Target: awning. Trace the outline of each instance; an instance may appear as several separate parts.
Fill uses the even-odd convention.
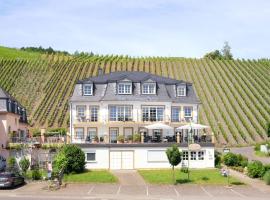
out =
[[[167,130],[171,130],[174,128],[170,126],[162,123],[155,123],[150,125],[144,126],[144,128],[149,129],[160,129]]]

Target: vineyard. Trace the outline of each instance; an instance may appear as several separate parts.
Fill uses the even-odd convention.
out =
[[[197,93],[202,103],[199,114],[199,119],[200,123],[207,124],[211,126],[216,138],[219,143],[227,143],[233,146],[250,144],[266,140],[266,129],[267,125],[270,121],[270,61],[266,60],[221,60],[199,59],[147,57],[145,58],[133,58],[121,56],[99,56],[69,57],[53,55],[44,55],[37,58],[30,58],[12,59],[0,58],[0,86],[9,92],[16,98],[27,108],[29,121],[32,126],[41,127],[68,127],[69,121],[69,107],[68,102],[69,98],[72,94],[74,86],[77,80],[96,75],[100,66],[106,73],[123,70],[128,71],[143,71],[164,76],[193,82]]]

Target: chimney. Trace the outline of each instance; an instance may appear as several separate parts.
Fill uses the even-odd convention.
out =
[[[100,66],[98,69],[98,76],[103,75],[103,70]]]

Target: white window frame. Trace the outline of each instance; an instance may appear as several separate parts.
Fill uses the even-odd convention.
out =
[[[143,83],[142,85],[142,89],[140,90],[142,90],[142,94],[156,94],[156,83]],[[150,90],[150,86],[151,88],[153,85],[153,90]]]
[[[131,121],[133,120],[133,106],[131,105],[109,105],[109,121]],[[112,118],[111,112],[111,108],[114,107],[116,108],[115,113]],[[125,119],[123,120],[119,120],[119,118],[120,118],[122,117]],[[130,118],[128,117],[129,115],[130,117]],[[129,112],[130,110],[130,114]],[[126,119],[127,116],[127,120]]]
[[[188,160],[189,154],[188,156],[188,151],[184,151],[182,153],[184,154],[182,156],[183,160]]]
[[[99,106],[89,106],[89,115],[90,113],[89,117],[89,121],[94,122],[98,122],[99,118]]]
[[[190,160],[194,160],[192,161],[197,160],[197,152],[195,151],[190,151]]]
[[[180,122],[181,111],[181,107],[179,106],[172,106],[171,109],[171,122]],[[176,119],[175,120],[173,116],[176,116],[174,112],[173,114],[173,110],[176,109],[178,110],[178,118]]]
[[[96,155],[97,157],[96,151],[89,151],[85,152],[85,161],[88,163],[93,163],[97,162],[96,159]],[[95,154],[95,160],[88,160],[87,158],[87,154]]]
[[[165,110],[165,106],[143,106],[141,107],[142,113],[142,121],[154,121],[158,122],[159,121],[164,121]],[[155,120],[151,120],[151,115],[154,115],[152,114],[154,113],[151,114],[151,109],[155,109]],[[163,112],[162,119],[160,120],[159,113],[162,109]],[[144,120],[144,113],[146,113],[147,117],[148,115],[148,120]],[[146,112],[144,112],[145,110]]]
[[[76,116],[79,117],[85,117],[86,115],[86,106],[84,105],[77,105],[76,108]],[[84,115],[82,115],[78,113],[83,113],[78,109],[84,109],[83,114]]]
[[[192,106],[185,106],[184,109],[184,117],[192,118],[193,108]],[[186,109],[191,109],[190,115],[186,115]]]
[[[74,138],[76,139],[83,140],[84,138],[84,128],[82,127],[77,127],[77,129],[76,127],[74,131],[75,133],[74,137],[75,136]],[[82,137],[78,137],[77,130],[80,129],[82,130]]]
[[[83,95],[86,96],[92,96],[93,94],[93,84],[83,84]],[[85,88],[87,87],[91,87],[90,91],[89,89],[86,90]],[[87,94],[86,92],[87,90]]]
[[[132,94],[132,83],[130,82],[120,82],[119,84],[118,82],[117,89],[117,94]],[[123,88],[120,89],[120,85],[122,87],[123,85]]]
[[[178,86],[177,87],[177,96],[181,97],[186,96],[186,86],[180,85]]]

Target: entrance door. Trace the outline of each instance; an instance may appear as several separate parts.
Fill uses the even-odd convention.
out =
[[[133,159],[133,151],[110,151],[110,169],[133,169],[133,164],[134,166]]]

